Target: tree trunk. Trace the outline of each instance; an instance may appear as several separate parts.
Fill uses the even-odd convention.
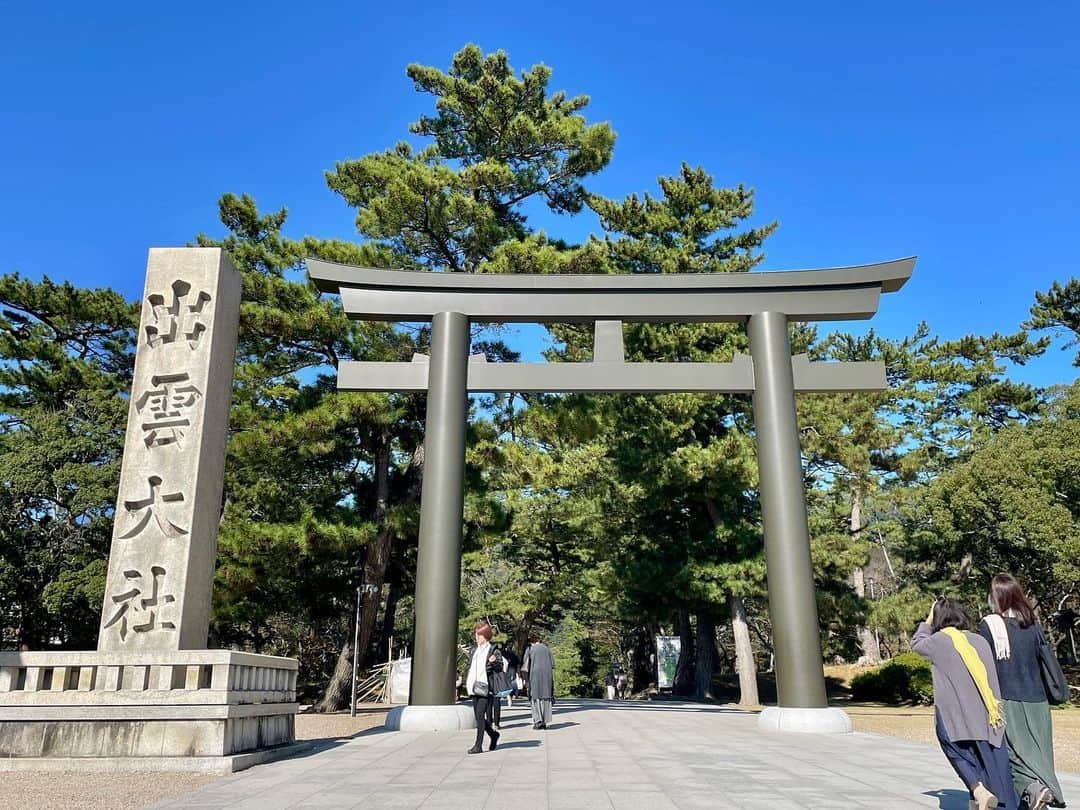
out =
[[[630,675],[632,692],[638,693],[655,683],[656,674],[655,657],[655,635],[654,628],[650,626],[640,626],[634,632],[634,641],[631,653],[631,670]]]
[[[859,626],[856,631],[862,653],[859,662],[869,664],[878,664],[881,660],[881,654],[877,636],[869,626]],[[850,533],[853,541],[858,541],[863,528],[862,517],[862,505],[864,494],[862,487],[856,483],[851,490]],[[855,593],[861,599],[865,599],[866,594],[864,569],[861,565],[853,571],[852,578]]]
[[[544,615],[547,606],[542,604],[536,608],[526,611],[521,620],[514,628],[509,639],[510,649],[522,659],[529,644],[529,637],[533,629],[533,623],[538,616]]]
[[[322,697],[313,707],[314,712],[331,712],[339,710],[348,706],[351,699],[352,679],[352,635],[350,631],[347,642],[342,647],[329,683]],[[352,630],[351,622],[348,629]]]
[[[674,682],[674,693],[679,696],[686,697],[692,696],[694,692],[694,638],[690,615],[688,611],[678,611],[676,615],[676,627],[680,640],[680,650]]]
[[[741,596],[731,596],[729,602],[733,637],[736,654],[736,663],[735,668],[739,678],[740,692],[739,705],[746,706],[759,705],[759,700],[756,667],[751,643],[749,627],[746,616],[745,604]]]
[[[388,646],[392,641],[395,629],[397,604],[401,596],[402,586],[397,580],[392,579],[388,590],[381,629],[378,639],[378,647],[372,651],[375,661],[382,662],[382,655],[392,653]]]
[[[695,661],[695,697],[700,700],[712,698],[711,686],[717,656],[715,644],[715,624],[714,619],[700,612],[697,616]]]
[[[394,534],[390,526],[386,525],[386,518],[389,510],[391,439],[388,429],[383,429],[375,458],[376,496],[374,520],[384,524],[365,554],[360,592],[360,608],[358,650],[362,652],[367,650],[376,621],[385,574],[389,563]],[[349,634],[343,645],[334,672],[323,696],[315,705],[313,710],[319,712],[337,711],[348,706],[351,699],[353,635]]]

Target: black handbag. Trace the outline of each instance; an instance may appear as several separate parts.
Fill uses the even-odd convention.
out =
[[[511,683],[508,673],[500,670],[491,673],[490,678],[495,694],[509,693],[511,690]]]
[[[1070,695],[1070,689],[1059,661],[1052,647],[1039,626],[1039,636],[1037,644],[1037,654],[1040,670],[1049,704],[1058,705],[1068,702]]]
[[[476,696],[486,697],[490,695],[490,687],[486,681],[476,680],[472,686],[472,693]]]

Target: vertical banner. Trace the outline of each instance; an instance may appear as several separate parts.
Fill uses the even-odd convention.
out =
[[[178,650],[202,648],[206,645],[222,496],[224,461],[241,296],[241,277],[222,250],[215,248],[151,249],[142,306],[108,573],[98,643],[100,651]]]
[[[674,682],[677,665],[681,650],[681,638],[677,636],[668,636],[656,635],[657,653],[657,684],[659,689],[673,689]]]

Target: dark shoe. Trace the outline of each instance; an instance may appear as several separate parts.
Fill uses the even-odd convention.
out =
[[[467,754],[478,754],[483,752],[483,749],[479,746],[474,745],[472,748],[468,749]]]
[[[488,750],[493,751],[496,749],[498,741],[501,735],[497,732],[491,736],[490,746]]]
[[[545,730],[548,728],[547,727],[546,723],[541,723],[540,722],[539,727],[541,730]]]
[[[534,730],[538,730],[542,728],[542,724],[540,723],[535,723],[534,722],[533,727]]]
[[[1049,788],[1039,785],[1036,790],[1031,792],[1030,796],[1029,805],[1030,810],[1042,810],[1052,804],[1054,797]]]

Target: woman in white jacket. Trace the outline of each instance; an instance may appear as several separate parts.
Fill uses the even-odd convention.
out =
[[[480,622],[475,625],[474,634],[476,645],[469,659],[469,664],[464,682],[468,693],[474,699],[474,712],[477,728],[474,746],[466,753],[477,754],[482,752],[483,737],[486,730],[490,738],[489,750],[495,750],[500,735],[491,722],[491,701],[499,699],[495,696],[490,679],[491,673],[503,671],[503,660],[500,652],[491,644],[492,628],[487,622]]]

